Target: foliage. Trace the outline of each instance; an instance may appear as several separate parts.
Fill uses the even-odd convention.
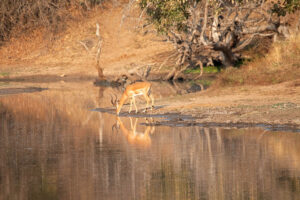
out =
[[[299,79],[300,75],[300,36],[299,34],[295,36],[291,36],[288,40],[284,41],[279,41],[273,44],[272,50],[264,57],[258,59],[253,61],[250,61],[247,65],[240,68],[229,68],[223,71],[220,75],[215,83],[215,86],[223,86],[248,85],[257,85],[262,84],[264,85],[275,84],[287,81],[291,81]]]
[[[284,16],[288,13],[290,13],[295,12],[295,11],[300,9],[300,0],[285,0],[282,2],[279,0],[275,4],[273,1],[273,5],[272,12],[276,13],[279,16]]]
[[[274,35],[279,34],[280,19],[271,12],[269,12],[271,8],[269,3],[265,1],[255,0],[251,1],[245,0],[226,0],[222,1],[216,0],[137,0],[143,12],[147,14],[147,20],[154,25],[158,32],[162,33],[166,36],[168,41],[173,43],[176,50],[177,50],[176,69],[171,71],[168,75],[166,79],[175,79],[189,66],[205,65],[210,64],[215,61],[226,67],[233,66],[242,60],[242,52],[254,45],[260,40],[264,38],[271,40]]]
[[[203,68],[203,73],[215,73],[219,72],[219,69],[217,67],[213,66],[208,66]],[[201,69],[197,68],[192,68],[194,69],[188,68],[190,69],[186,69],[184,72],[184,73],[189,74],[189,73],[194,74],[199,74],[201,73]]]
[[[151,23],[153,23],[159,32],[164,33],[166,33],[170,28],[174,28],[178,30],[179,31],[185,30],[187,29],[186,20],[188,19],[189,15],[190,14],[186,11],[189,5],[188,1],[184,0],[140,0],[139,3],[141,8],[146,10],[147,15],[150,16]]]

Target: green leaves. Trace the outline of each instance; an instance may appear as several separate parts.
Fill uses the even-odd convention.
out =
[[[177,29],[178,31],[182,31],[186,30],[187,26],[186,25],[186,20],[188,19],[189,15],[187,9],[189,5],[189,2],[185,0],[142,0],[138,3],[142,9],[146,9],[146,12],[149,17],[148,20],[155,25],[155,26],[160,33],[165,33],[169,30],[173,28]]]
[[[278,0],[278,2],[276,3],[272,2],[273,4],[272,12],[277,14],[279,16],[284,16],[288,13],[290,13],[294,12],[300,8],[300,0],[285,0],[282,4],[282,2]]]

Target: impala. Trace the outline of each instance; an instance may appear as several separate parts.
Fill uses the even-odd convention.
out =
[[[151,110],[152,110],[154,102],[154,99],[151,93],[151,83],[147,82],[137,82],[127,86],[119,102],[117,98],[117,96],[115,100],[111,99],[111,103],[115,106],[116,106],[116,112],[118,116],[123,105],[128,98],[131,98],[130,105],[129,113],[131,112],[132,108],[132,102],[134,105],[136,110],[136,114],[138,112],[137,105],[136,107],[135,97],[138,96],[143,95],[146,100],[147,103],[145,111],[148,109],[150,101],[151,99],[152,103]]]
[[[137,129],[137,126],[138,118],[135,119],[135,123],[133,124],[131,116],[130,119],[129,117],[131,127],[130,129],[126,128],[126,127],[123,123],[119,117],[117,117],[117,122],[120,127],[123,134],[126,138],[129,144],[136,145],[143,147],[149,147],[151,144],[151,139],[150,134],[153,134],[155,130],[155,126],[147,126],[144,132],[139,132],[135,129]],[[152,119],[150,119],[150,122],[154,120]],[[148,122],[147,118],[146,121]]]

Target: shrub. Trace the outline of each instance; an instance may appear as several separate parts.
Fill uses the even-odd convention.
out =
[[[262,85],[274,84],[292,80],[299,79],[300,75],[300,34],[297,35],[292,36],[287,40],[283,41],[279,41],[273,44],[272,48],[268,54],[261,58],[259,58],[238,69],[239,68],[229,68],[223,71],[218,78],[215,86],[242,85],[244,84],[253,85],[263,84]]]

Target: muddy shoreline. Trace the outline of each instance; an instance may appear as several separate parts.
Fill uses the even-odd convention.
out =
[[[172,115],[171,120],[159,120],[153,125],[186,126],[205,126],[210,127],[214,126],[231,127],[265,127],[273,129],[290,129],[299,133],[300,127],[300,89],[299,84],[295,84],[294,82],[286,83],[270,86],[246,86],[229,88],[209,89],[204,91],[180,95],[170,98],[156,98],[155,105],[160,108],[152,111],[149,115],[145,116],[141,115],[131,117],[153,117],[153,115]],[[0,78],[0,82],[19,82],[42,83],[48,83],[61,81],[70,82],[78,82],[82,81],[95,82],[96,76],[76,74],[70,75],[35,75],[11,77],[4,77]],[[44,89],[32,88],[6,88],[1,90],[1,96],[20,93],[39,92]],[[152,79],[158,79],[162,76],[152,76]],[[103,85],[107,87],[112,85]]]
[[[204,114],[197,112],[183,111],[185,112],[177,112],[174,110],[170,112],[160,112],[160,106],[156,106],[154,110],[145,112],[140,111],[137,113],[133,112],[129,113],[126,110],[120,113],[119,117],[142,118],[151,118],[155,120],[148,123],[141,123],[142,125],[149,126],[159,126],[182,127],[197,126],[210,128],[211,127],[236,128],[261,128],[272,131],[281,131],[300,132],[300,124],[296,123],[291,123],[291,120],[287,121],[279,122],[276,118],[275,120],[270,118],[265,117],[260,120],[255,120],[249,117],[248,120],[243,119],[237,115],[233,112],[234,108],[222,110],[218,108],[219,112],[232,112],[222,116],[216,116],[215,112],[204,113],[208,111],[204,109],[202,111]],[[108,113],[117,117],[115,113],[115,109],[111,108],[96,108],[91,111],[106,113]],[[239,115],[243,116],[243,113],[239,111]],[[225,122],[224,118],[228,119]]]

